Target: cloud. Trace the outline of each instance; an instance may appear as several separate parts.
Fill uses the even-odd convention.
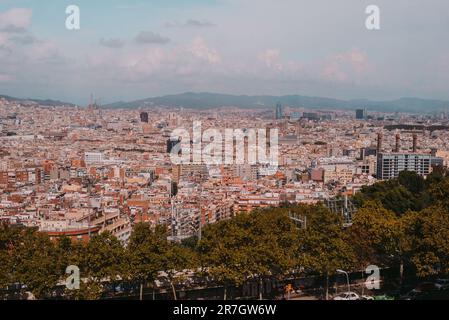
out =
[[[196,38],[195,38],[192,44],[188,50],[193,56],[197,58],[208,62],[212,64],[216,64],[220,62],[221,62],[221,58],[217,51],[208,47],[203,38],[198,37]]]
[[[10,82],[13,78],[9,75],[4,74],[0,74],[0,82]]]
[[[29,45],[37,42],[38,41],[33,35],[27,34],[26,35],[16,36],[10,38],[11,41],[17,44],[22,45]]]
[[[280,55],[280,51],[276,49],[268,49],[260,53],[258,57],[260,61],[264,63],[267,68],[273,69],[277,71],[282,71],[283,67],[283,66],[279,61]]]
[[[31,23],[32,11],[31,9],[23,8],[14,8],[0,14],[0,31],[11,33],[16,33],[25,32]]]
[[[191,27],[196,28],[213,27],[217,25],[215,24],[205,20],[201,20],[189,19],[186,21],[181,23],[179,22],[169,22],[165,23],[165,27],[170,28],[176,28]]]
[[[322,74],[325,79],[330,80],[344,82],[351,80],[352,81],[359,79],[364,76],[371,67],[366,54],[362,52],[358,49],[352,49],[347,52],[342,53],[334,55],[330,57],[325,61],[323,69]]]
[[[141,44],[166,44],[171,41],[170,40],[169,38],[165,37],[162,36],[156,33],[149,31],[142,31],[136,36],[135,41]]]
[[[5,47],[6,47],[7,43],[9,39],[9,38],[6,33],[1,33],[0,31],[0,48]]]
[[[104,39],[106,38],[101,38],[100,41],[99,41],[102,46],[110,48],[119,48],[123,47],[125,43],[124,42],[122,39],[118,38],[112,38]]]

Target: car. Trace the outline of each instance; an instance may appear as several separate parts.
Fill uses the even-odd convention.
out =
[[[374,297],[374,300],[393,300],[396,299],[392,296],[389,296],[385,294],[381,295],[379,295]]]
[[[360,298],[360,300],[374,300],[374,297],[366,295],[362,295]]]
[[[416,289],[411,290],[411,291],[404,295],[400,296],[400,300],[415,300],[421,296],[422,294],[421,292],[416,290]]]
[[[435,288],[438,290],[448,290],[449,288],[449,279],[437,279],[435,282]]]
[[[437,286],[436,283],[430,282],[421,282],[415,289],[415,290],[420,292],[425,293],[437,290]]]
[[[406,294],[400,297],[400,300],[427,300],[432,299],[432,296],[439,291],[435,289],[435,286],[431,285],[428,283],[425,283],[421,284],[417,287]]]
[[[344,292],[346,293],[342,293],[335,297],[334,298],[333,300],[360,300],[360,296],[357,293],[353,292]]]

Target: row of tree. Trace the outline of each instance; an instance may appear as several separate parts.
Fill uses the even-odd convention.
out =
[[[291,275],[322,275],[326,280],[339,269],[351,271],[363,270],[369,265],[400,267],[400,278],[405,267],[421,277],[449,274],[449,209],[446,196],[449,191],[449,178],[441,175],[423,189],[414,189],[418,193],[428,192],[432,199],[422,210],[393,210],[391,200],[379,191],[374,197],[372,190],[382,190],[386,186],[378,185],[364,189],[358,198],[360,208],[354,217],[352,227],[343,227],[342,218],[321,205],[303,205],[264,209],[245,214],[205,227],[200,240],[195,239],[181,243],[174,243],[167,240],[167,229],[163,226],[152,227],[147,223],[136,224],[126,248],[110,233],[103,233],[92,238],[89,243],[74,243],[64,237],[55,242],[33,229],[0,225],[0,289],[15,283],[21,283],[38,298],[49,298],[56,295],[55,285],[66,278],[65,270],[68,265],[79,266],[82,281],[79,290],[65,291],[64,296],[76,299],[96,299],[102,296],[106,286],[126,282],[139,284],[141,296],[144,288],[154,287],[156,280],[164,279],[170,286],[173,300],[177,298],[176,288],[186,281],[187,270],[224,287],[223,298],[228,298],[228,288],[256,280],[262,285],[264,279],[284,279]],[[416,177],[406,172],[396,183],[409,188],[415,188]],[[306,219],[307,224],[299,226],[291,218],[292,214]],[[323,287],[327,288],[327,280]]]

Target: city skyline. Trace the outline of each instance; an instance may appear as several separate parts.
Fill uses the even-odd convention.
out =
[[[317,0],[94,0],[0,0],[0,300],[96,300],[111,301],[140,300],[142,305],[169,315],[208,318],[245,315],[291,317],[299,308],[289,311],[281,300],[439,300],[449,300],[449,52],[449,2],[445,0],[349,0],[343,1]]]

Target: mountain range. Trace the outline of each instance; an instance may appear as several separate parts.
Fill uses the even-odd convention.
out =
[[[216,108],[226,106],[230,106],[242,108],[273,108],[278,102],[285,106],[296,107],[301,107],[309,109],[331,109],[352,110],[360,108],[366,108],[371,111],[392,112],[427,113],[434,113],[449,109],[449,101],[415,98],[402,98],[394,100],[384,101],[377,101],[364,99],[352,100],[343,100],[321,97],[314,97],[298,95],[287,95],[281,96],[259,95],[252,96],[246,95],[236,95],[209,93],[198,93],[189,92],[181,94],[168,95],[126,102],[117,102],[109,104],[103,107],[112,108],[134,108],[156,106],[184,107],[189,108],[203,109]]]
[[[63,106],[61,105],[68,106],[75,106],[75,104],[67,102],[65,102],[57,100],[45,99],[46,100],[41,99],[27,98],[18,98],[5,95],[0,95],[0,99],[2,98],[8,101],[16,101],[20,102],[24,104],[36,104],[48,106]]]
[[[229,106],[241,108],[273,108],[278,102],[285,106],[296,107],[300,107],[309,109],[346,110],[352,110],[360,108],[365,108],[369,111],[392,112],[425,113],[429,114],[449,110],[449,101],[417,98],[402,98],[394,100],[382,101],[363,99],[343,100],[330,98],[295,95],[274,96],[268,95],[237,95],[210,93],[199,93],[187,92],[185,93],[155,97],[126,102],[120,101],[101,106],[104,108],[136,108],[157,106],[180,107],[199,109],[208,109]],[[1,95],[0,98],[4,98],[8,100],[14,100],[26,103],[34,103],[53,106],[62,105],[73,106],[76,104],[54,100],[44,100],[28,98],[24,99]]]

